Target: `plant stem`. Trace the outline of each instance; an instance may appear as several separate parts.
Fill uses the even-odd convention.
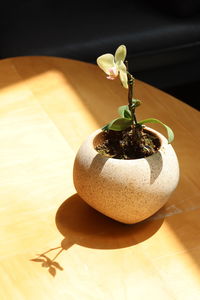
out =
[[[130,110],[133,122],[132,126],[133,132],[133,137],[134,143],[138,149],[140,149],[139,151],[144,148],[142,136],[142,127],[137,121],[135,112],[135,108],[136,108],[133,104],[133,100],[132,102],[133,96],[134,78],[129,72],[128,69],[128,63],[126,60],[125,64],[127,68],[128,87],[128,102],[129,110]]]
[[[133,122],[133,126],[136,126],[138,124],[137,121],[135,111],[135,107],[133,107],[132,103],[133,95],[134,79],[134,77],[129,73],[128,68],[128,61],[125,62],[125,63],[127,70],[128,86],[128,103],[129,109],[131,112]]]

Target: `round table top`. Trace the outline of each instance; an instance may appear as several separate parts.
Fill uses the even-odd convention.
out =
[[[174,130],[175,138],[173,145],[179,159],[181,175],[180,182],[176,190],[164,207],[147,221],[132,225],[124,225],[111,220],[92,209],[76,194],[73,184],[72,173],[74,157],[82,141],[94,130],[104,125],[117,116],[117,107],[126,104],[127,99],[126,90],[122,88],[118,80],[108,81],[101,70],[95,65],[67,59],[51,57],[36,57],[19,57],[0,60],[0,193],[1,245],[0,252],[1,284],[0,299],[41,299],[107,299],[181,299],[200,299],[200,224],[199,219],[200,207],[199,196],[200,192],[199,175],[199,132],[200,120],[198,111],[169,95],[136,79],[135,96],[144,102],[138,110],[138,119],[153,117],[161,120]],[[153,127],[165,134],[165,130],[157,124]],[[60,231],[61,225],[64,230]]]

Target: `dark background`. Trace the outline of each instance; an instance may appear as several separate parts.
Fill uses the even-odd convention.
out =
[[[118,2],[107,1],[91,2],[84,1],[78,2],[37,0],[33,1],[19,1],[7,2],[1,5],[1,37],[0,58],[30,55],[45,55],[77,59],[88,62],[95,63],[98,56],[107,52],[113,53],[120,44],[127,45],[130,72],[137,78],[153,85],[171,94],[199,110],[200,64],[200,0],[171,0],[165,1],[149,0],[137,0]]]

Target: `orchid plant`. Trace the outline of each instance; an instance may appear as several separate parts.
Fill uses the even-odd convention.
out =
[[[123,105],[118,108],[119,117],[113,120],[108,124],[101,129],[105,131],[111,130],[116,131],[121,131],[131,127],[134,129],[135,134],[138,139],[141,135],[142,125],[148,123],[158,123],[165,127],[167,131],[168,137],[168,143],[172,142],[174,138],[174,134],[171,128],[159,120],[154,118],[150,118],[139,121],[137,121],[135,110],[137,107],[141,105],[141,101],[139,99],[135,99],[133,96],[134,81],[135,81],[134,77],[129,73],[128,68],[128,62],[126,59],[127,51],[125,45],[120,45],[117,49],[114,55],[108,53],[101,56],[97,58],[97,63],[100,68],[106,73],[108,79],[113,80],[119,76],[121,82],[124,88],[128,89],[128,105]]]

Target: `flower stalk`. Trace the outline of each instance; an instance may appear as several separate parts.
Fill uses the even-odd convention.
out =
[[[137,126],[138,123],[137,122],[136,116],[135,109],[136,108],[134,104],[133,106],[133,101],[134,93],[133,95],[134,83],[134,77],[129,73],[128,68],[128,62],[126,59],[125,63],[127,70],[127,74],[128,90],[128,106],[131,113],[131,115],[133,122],[133,126]]]

